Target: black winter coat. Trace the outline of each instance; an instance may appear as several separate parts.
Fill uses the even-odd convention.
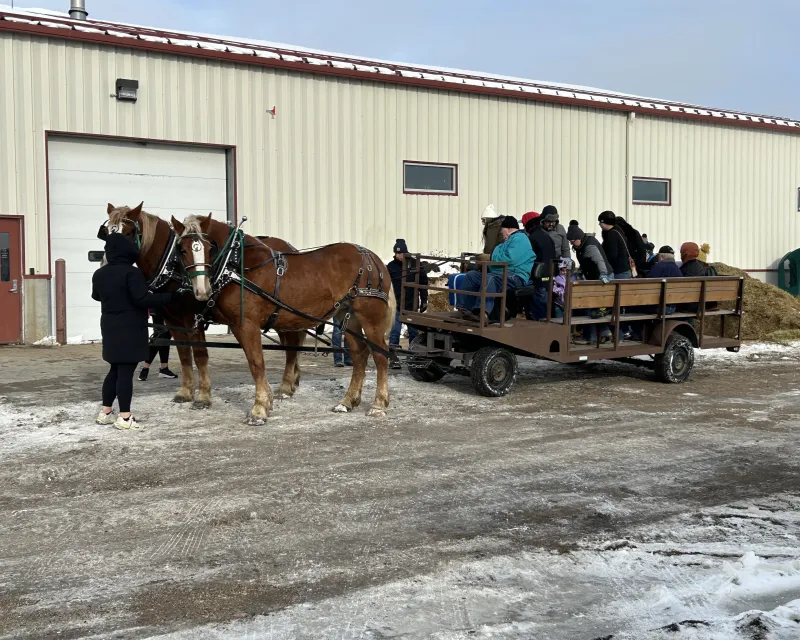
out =
[[[158,308],[171,302],[175,294],[165,293],[149,293],[143,273],[132,264],[139,259],[139,251],[131,240],[120,234],[115,233],[108,236],[105,246],[105,254],[108,263],[95,271],[92,280],[92,298],[101,303],[101,333],[103,341],[103,359],[111,364],[136,363],[147,360],[149,354],[147,321],[149,308]]]
[[[403,262],[393,259],[387,266],[392,282],[392,286],[395,296],[397,305],[397,309],[400,309]],[[405,287],[405,311],[413,311],[414,289],[409,287]],[[428,290],[419,290],[419,296],[420,308],[427,306],[428,296]],[[428,278],[424,268],[421,268],[419,282],[422,285],[428,285]],[[415,282],[415,275],[412,261],[412,267],[406,275],[405,282]]]
[[[704,277],[708,275],[707,265],[696,259],[694,259],[681,263],[680,270],[684,277]]]
[[[560,252],[557,253],[556,248],[553,242],[551,235],[539,225],[536,225],[528,235],[531,246],[535,254],[535,263],[541,263],[545,264],[545,274],[549,273],[550,265],[552,261],[560,256]],[[554,273],[558,276],[558,267],[554,265]]]
[[[602,234],[603,240],[602,247],[614,274],[619,274],[627,272],[631,270],[628,251],[625,238],[623,232],[615,226],[607,231],[603,229]]]

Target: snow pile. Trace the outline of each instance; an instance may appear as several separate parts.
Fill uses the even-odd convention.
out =
[[[33,343],[35,347],[36,346],[42,346],[53,347],[60,346],[55,336],[47,336]]]

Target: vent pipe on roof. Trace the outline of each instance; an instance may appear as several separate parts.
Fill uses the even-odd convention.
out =
[[[79,20],[86,20],[88,16],[85,6],[85,0],[71,0],[69,14],[72,19]]]

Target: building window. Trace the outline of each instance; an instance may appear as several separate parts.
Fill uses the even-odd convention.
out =
[[[404,161],[403,166],[403,192],[407,194],[452,195],[457,195],[457,165],[451,164]]]
[[[662,205],[671,206],[671,179],[645,178],[641,178],[634,177],[632,187],[633,204]]]

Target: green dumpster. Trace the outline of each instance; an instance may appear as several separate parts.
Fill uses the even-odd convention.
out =
[[[795,296],[800,296],[800,248],[789,253],[781,259],[778,265],[778,284],[779,288],[788,292]]]

